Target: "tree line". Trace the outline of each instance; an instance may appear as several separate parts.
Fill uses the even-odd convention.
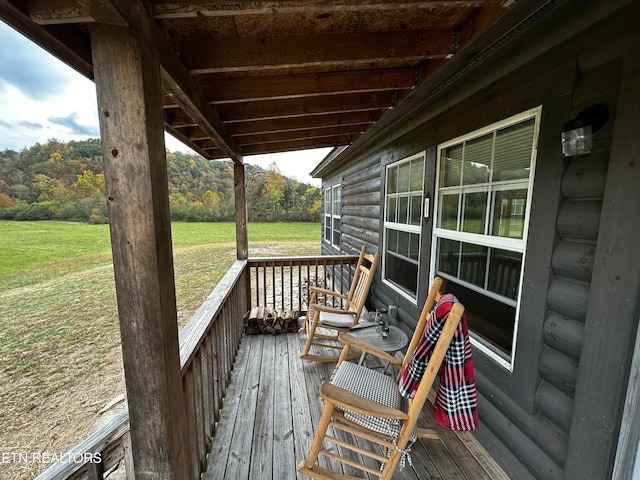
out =
[[[19,152],[7,149],[0,151],[0,219],[23,220],[59,220],[95,223],[109,223],[105,197],[105,186],[100,139],[64,142],[53,139],[44,144],[38,143]],[[166,152],[171,220],[182,221],[233,221],[235,209],[233,167],[232,161],[210,160],[180,152]],[[245,163],[246,191],[249,222],[319,222],[321,210],[321,191],[316,187],[282,175],[274,163],[267,170]]]

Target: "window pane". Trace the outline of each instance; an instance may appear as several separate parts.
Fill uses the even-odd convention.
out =
[[[410,183],[410,162],[405,162],[399,166],[398,179],[398,193],[408,192]]]
[[[415,296],[417,289],[417,283],[418,265],[395,255],[386,255],[385,266],[386,277],[394,283],[410,294]]]
[[[325,216],[325,238],[327,241],[331,241],[331,217],[327,216]]]
[[[408,257],[409,255],[409,243],[410,236],[409,232],[399,231],[398,234],[398,248],[397,252],[401,255]]]
[[[528,178],[530,174],[530,166],[532,158],[532,147],[535,123],[533,118],[519,124],[497,131],[496,135],[495,156],[493,170],[493,181],[499,181]]]
[[[420,242],[420,235],[412,233],[410,235],[410,243],[409,258],[417,262],[419,260]]]
[[[388,229],[387,232],[387,250],[391,252],[398,252],[398,231],[396,230]]]
[[[508,298],[516,300],[520,279],[520,275],[522,263],[522,254],[518,252],[514,252],[500,249],[491,249],[490,254],[490,263],[488,285],[488,290]]]
[[[389,222],[397,222],[397,218],[396,207],[397,202],[395,197],[391,198],[387,198],[387,204],[386,221]]]
[[[394,166],[387,169],[387,194],[392,194],[397,193],[397,183],[398,167]]]
[[[441,200],[440,228],[452,230],[457,230],[458,205],[459,199],[459,194],[454,194],[452,195],[442,195]]]
[[[339,245],[340,243],[341,237],[340,226],[341,228],[340,219],[338,218],[334,218],[333,221],[333,242],[331,242],[335,245]]]
[[[508,190],[495,192],[493,219],[493,235],[502,237],[519,238],[523,238],[524,226],[524,217],[527,195],[527,189],[520,189],[516,190]]]
[[[447,273],[453,276],[458,276],[458,266],[460,254],[460,242],[454,240],[444,239],[438,239],[438,264],[436,268],[437,272]]]
[[[341,213],[341,186],[335,186],[337,187],[333,187],[333,215],[340,215]]]
[[[410,224],[413,225],[420,226],[421,214],[422,197],[418,195],[411,196],[410,220]]]
[[[462,144],[447,148],[443,153],[443,156],[441,161],[440,182],[440,187],[447,187],[460,185],[460,180],[462,165]]]
[[[460,272],[459,278],[467,282],[478,286],[484,289],[485,283],[485,278],[487,263],[487,258],[488,248],[482,246],[466,243],[462,243],[462,250]]]
[[[463,172],[463,185],[468,185],[482,183],[487,183],[489,179],[493,142],[493,134],[491,133],[470,141],[466,142],[464,153]]]
[[[397,223],[408,224],[408,219],[409,211],[408,213],[409,205],[409,199],[406,197],[399,197],[398,200],[398,214]]]
[[[324,208],[325,214],[330,214],[331,212],[332,205],[331,198],[331,189],[326,189],[325,191]]]
[[[477,193],[468,193],[463,195],[463,208],[462,231],[481,234],[485,233],[486,209],[487,192],[479,192]]]
[[[445,291],[453,293],[464,303],[469,329],[506,354],[510,357],[512,350],[515,321],[515,308],[455,282],[447,279]]]
[[[412,162],[411,167],[411,171],[410,190],[415,192],[416,191],[422,191],[423,186],[424,166],[424,160],[421,158],[420,160],[416,160]]]

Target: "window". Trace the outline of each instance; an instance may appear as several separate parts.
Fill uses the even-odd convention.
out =
[[[436,187],[436,221],[433,234],[432,272],[447,279],[447,290],[457,295],[465,305],[469,327],[473,333],[474,344],[489,354],[505,367],[512,368],[524,260],[541,108],[537,108],[439,146]]]
[[[384,252],[383,275],[384,280],[403,294],[415,301],[417,296],[420,249],[424,171],[425,159],[424,152],[387,166],[386,171],[385,197],[384,238]]]
[[[324,226],[324,240],[339,248],[341,239],[341,185],[336,185],[324,190],[324,215],[325,219]]]

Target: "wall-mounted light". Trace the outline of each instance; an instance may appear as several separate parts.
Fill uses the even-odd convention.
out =
[[[579,113],[575,118],[563,124],[563,130],[561,135],[562,151],[565,157],[580,155],[584,155],[590,152],[593,146],[593,134],[602,128],[607,121],[609,116],[609,109],[607,105],[603,104],[597,104],[586,108]]]

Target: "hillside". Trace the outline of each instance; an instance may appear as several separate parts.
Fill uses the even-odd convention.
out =
[[[50,140],[45,144],[36,144],[20,152],[5,150],[0,152],[0,219],[19,220],[62,220],[95,223],[108,223],[100,139],[65,142]],[[233,167],[231,161],[207,160],[197,155],[190,155],[180,152],[167,152],[170,208],[172,220],[191,221],[234,221],[234,200]],[[266,170],[246,163],[245,168],[249,221],[278,222],[316,222],[320,221],[321,195],[319,188],[281,175],[275,165]]]

